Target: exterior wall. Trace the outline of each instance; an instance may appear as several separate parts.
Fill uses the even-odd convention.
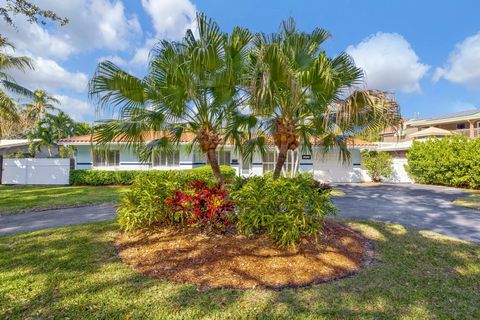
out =
[[[21,184],[44,185],[64,185],[69,184],[70,159],[52,158],[45,159],[29,158],[12,158],[8,159],[4,159],[3,161],[2,184]]]
[[[327,182],[359,182],[369,180],[361,166],[361,161],[360,150],[356,149],[351,149],[351,157],[350,161],[343,163],[339,162],[339,150],[333,150],[325,154],[318,149],[314,149],[313,154],[306,153],[300,154],[299,167],[299,172],[313,174],[316,179]],[[124,148],[120,149],[120,158],[119,165],[114,167],[97,167],[93,166],[93,159],[90,145],[78,145],[75,157],[76,163],[76,169],[111,170],[169,170],[188,169],[203,166],[207,164],[204,156],[196,154],[192,151],[189,155],[185,145],[180,145],[179,161],[179,165],[174,167],[152,167],[150,163],[141,163],[138,158],[131,150]],[[261,154],[257,153],[253,156],[251,164],[244,169],[242,157],[227,146],[224,151],[230,151],[230,164],[236,171],[237,175],[248,176],[263,175],[263,160]],[[119,146],[113,146],[109,149],[114,150]]]

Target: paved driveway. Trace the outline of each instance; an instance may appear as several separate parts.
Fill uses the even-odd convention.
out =
[[[48,210],[37,212],[23,213],[5,216],[0,216],[0,237],[15,234],[44,229],[70,225],[79,224],[96,221],[111,220],[115,219],[115,209],[113,205],[109,204],[100,204],[91,206]]]
[[[339,216],[367,219],[381,220],[433,231],[465,240],[480,243],[480,211],[452,205],[453,200],[468,194],[457,189],[444,187],[406,184],[363,186],[352,184],[337,185],[336,188],[343,190],[347,195],[335,198],[333,203],[340,209]]]

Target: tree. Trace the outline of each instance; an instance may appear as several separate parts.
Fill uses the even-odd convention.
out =
[[[19,14],[25,16],[30,23],[38,23],[40,19],[40,23],[45,25],[47,20],[60,23],[63,26],[69,22],[68,18],[58,16],[56,13],[50,10],[46,10],[42,9],[38,6],[28,1],[24,0],[5,0],[0,8],[0,17],[8,24],[15,27],[12,17],[12,15],[17,15]]]
[[[254,52],[251,66],[250,105],[255,116],[260,117],[262,121],[253,138],[246,141],[244,150],[247,155],[255,150],[263,151],[268,136],[273,136],[272,142],[278,150],[278,157],[274,171],[274,177],[279,177],[289,151],[297,151],[299,147],[311,151],[314,143],[322,145],[326,150],[335,146],[339,148],[343,159],[347,161],[350,155],[347,148],[347,140],[361,133],[376,130],[391,122],[396,122],[399,117],[397,104],[383,92],[359,90],[355,88],[363,83],[363,71],[356,67],[352,59],[345,52],[331,59],[320,47],[330,36],[328,32],[319,28],[314,29],[311,33],[299,32],[292,18],[281,23],[279,32],[271,35],[259,34],[254,39]]]
[[[11,55],[4,51],[8,48],[14,50],[14,46],[5,39],[0,37],[0,117],[1,121],[0,123],[11,122],[18,120],[18,114],[19,110],[15,99],[10,96],[6,91],[19,95],[28,95],[30,91],[16,83],[14,79],[8,74],[8,70],[15,69],[23,71],[33,68],[31,60],[27,57],[21,56],[19,57]],[[0,126],[0,139],[4,130]]]
[[[392,157],[389,153],[385,152],[372,151],[366,150],[362,150],[362,161],[363,165],[367,170],[369,175],[374,182],[380,182],[382,178],[387,178],[391,176],[393,172],[393,162]]]
[[[245,102],[241,85],[249,63],[249,45],[253,37],[248,30],[236,27],[230,35],[222,32],[216,23],[202,14],[197,14],[198,37],[189,29],[181,42],[160,41],[151,53],[148,74],[143,80],[125,72],[111,62],[103,62],[98,65],[94,76],[90,82],[90,94],[97,99],[100,108],[114,107],[122,117],[118,120],[109,120],[101,122],[95,135],[96,143],[109,143],[114,138],[120,139],[138,148],[142,159],[148,159],[155,151],[169,149],[170,141],[177,143],[185,132],[193,133],[194,137],[190,150],[195,146],[205,154],[216,177],[221,180],[221,174],[215,151],[228,140],[239,142],[239,129],[245,117],[237,110]],[[165,129],[169,135],[154,139],[146,144],[144,133],[148,131],[160,131]]]
[[[52,156],[52,149],[57,146],[58,140],[84,133],[84,126],[76,122],[65,113],[61,111],[56,115],[52,114],[48,114],[37,122],[35,128],[29,132],[28,137],[30,141],[30,151],[34,153],[40,151],[42,147],[46,148],[50,156]],[[69,156],[73,150],[62,146],[58,150],[65,156]]]
[[[60,103],[60,101],[52,96],[51,96],[44,90],[37,89],[33,92],[29,92],[28,96],[31,100],[31,102],[23,104],[28,119],[38,122],[46,115],[50,112],[60,110],[54,105]]]

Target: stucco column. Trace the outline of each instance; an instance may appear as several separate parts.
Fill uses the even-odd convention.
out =
[[[475,136],[475,125],[474,121],[470,120],[468,121],[469,123],[469,136],[470,138],[474,138]]]

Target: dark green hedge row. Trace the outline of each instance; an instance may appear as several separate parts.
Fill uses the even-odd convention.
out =
[[[214,176],[210,166],[205,166],[200,168],[181,170],[151,170],[147,171],[135,170],[120,170],[116,171],[98,170],[70,170],[70,185],[131,185],[135,179],[140,176],[146,176],[161,179],[172,179],[178,176],[187,175],[193,178],[212,180]],[[235,176],[235,169],[228,166],[222,166],[221,169],[224,180],[232,180]]]
[[[418,183],[433,184],[476,189],[480,188],[480,139],[468,139],[462,136],[453,136],[440,139],[430,139],[426,141],[415,141],[407,153],[408,164],[406,169],[410,176]]]

